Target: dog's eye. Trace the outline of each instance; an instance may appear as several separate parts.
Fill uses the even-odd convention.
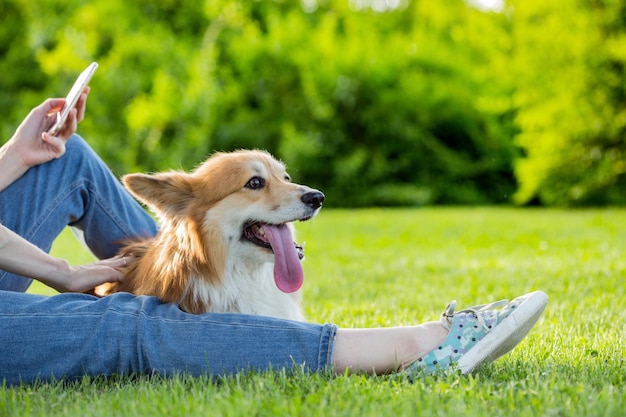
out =
[[[256,190],[264,187],[266,181],[262,178],[256,176],[252,178],[246,183],[245,188],[251,189],[252,190]]]
[[[284,178],[287,182],[291,182],[291,177],[287,174],[286,173]]]

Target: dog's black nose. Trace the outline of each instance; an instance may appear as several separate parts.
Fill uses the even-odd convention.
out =
[[[323,193],[319,191],[315,190],[316,191],[310,191],[303,194],[301,198],[302,202],[313,209],[317,209],[317,208],[321,207],[325,197]]]

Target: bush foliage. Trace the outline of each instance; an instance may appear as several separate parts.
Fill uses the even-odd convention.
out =
[[[625,108],[624,48],[625,0],[546,2],[537,0],[513,1],[497,12],[484,11],[460,0],[448,2],[353,0],[252,1],[110,0],[0,0],[0,83],[5,93],[0,99],[2,136],[8,138],[28,109],[47,96],[63,96],[80,70],[93,60],[101,63],[92,85],[87,117],[79,130],[117,173],[178,168],[190,169],[215,150],[264,147],[287,163],[294,180],[324,189],[331,206],[518,203],[568,204],[615,203],[623,201],[626,166],[624,150]]]

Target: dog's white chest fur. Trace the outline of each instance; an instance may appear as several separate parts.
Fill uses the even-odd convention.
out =
[[[210,306],[208,312],[237,313],[275,317],[298,321],[305,321],[300,305],[301,295],[300,291],[288,294],[279,290],[274,283],[273,276],[273,263],[266,263],[252,271],[242,264],[229,265],[225,275],[229,277],[217,287],[202,279],[190,279],[186,291],[190,291],[206,305]]]

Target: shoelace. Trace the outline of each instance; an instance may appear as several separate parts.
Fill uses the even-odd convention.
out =
[[[468,313],[472,313],[483,327],[488,330],[488,326],[486,325],[482,316],[482,315],[478,313],[504,306],[508,304],[508,299],[504,299],[495,302],[466,308],[455,313],[456,304],[456,300],[451,301],[446,307],[440,318],[441,323],[446,329],[450,330],[451,328],[452,320],[455,314]]]

